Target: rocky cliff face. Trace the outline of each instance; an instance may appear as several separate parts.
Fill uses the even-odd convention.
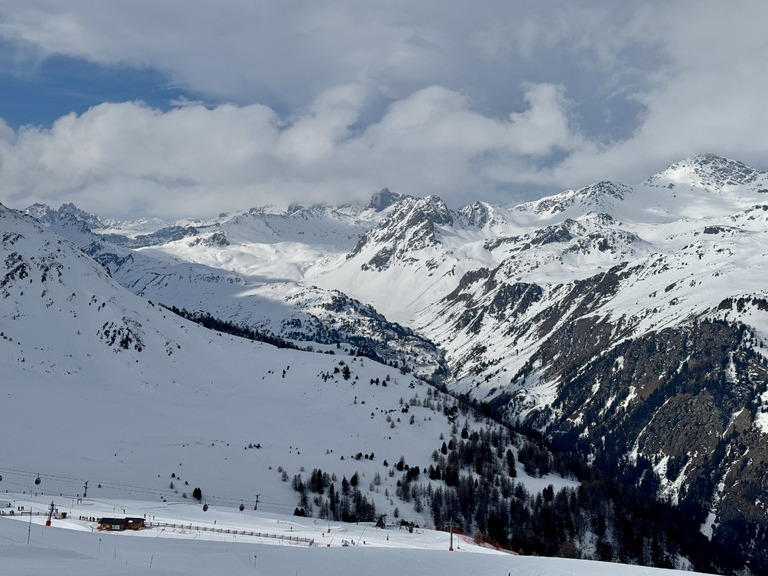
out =
[[[745,552],[763,539],[766,519],[763,498],[768,457],[766,437],[762,423],[768,366],[755,332],[743,324],[721,321],[699,320],[633,338],[617,339],[623,324],[594,318],[580,318],[563,323],[528,362],[519,375],[538,373],[538,377],[557,384],[554,400],[546,407],[530,411],[523,423],[543,430],[559,448],[580,454],[605,470],[617,470],[634,483],[647,483],[655,492],[694,512],[708,532],[722,542],[731,541]],[[492,404],[510,417],[517,417],[518,398],[514,394],[497,398]],[[765,300],[759,300],[756,306],[765,306]]]
[[[439,244],[436,234],[436,226],[449,225],[453,222],[452,214],[442,200],[434,196],[421,199],[407,198],[398,202],[391,213],[374,229],[363,235],[348,256],[350,258],[360,255],[372,246],[376,247],[373,255],[361,265],[363,270],[372,269],[378,271],[386,270],[393,261],[408,258],[410,254],[431,246]]]
[[[707,534],[752,555],[751,549],[762,550],[767,518],[764,501],[768,451],[768,374],[763,327],[768,315],[768,300],[760,294],[722,300],[714,306],[665,327],[643,330],[655,312],[648,310],[647,316],[622,314],[614,305],[621,294],[649,272],[645,267],[621,264],[599,275],[557,286],[503,281],[501,270],[479,270],[464,276],[456,290],[442,301],[442,316],[454,329],[446,344],[458,350],[448,357],[454,372],[463,379],[465,391],[510,423],[542,431],[560,450],[576,453],[589,461],[693,512]]]

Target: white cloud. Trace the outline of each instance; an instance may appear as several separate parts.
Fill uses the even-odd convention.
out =
[[[768,41],[763,24],[768,16],[768,4],[756,2],[739,2],[734,4],[707,1],[703,2],[679,2],[653,6],[638,13],[630,27],[634,35],[661,46],[665,60],[648,80],[649,89],[633,94],[643,104],[645,111],[636,130],[625,139],[601,145],[593,142],[576,151],[560,164],[545,170],[540,176],[573,188],[603,178],[612,178],[631,183],[637,182],[677,160],[696,153],[712,152],[747,162],[760,169],[768,169],[768,140],[764,136],[768,131],[768,116],[764,112],[765,95],[768,91],[768,66],[764,56],[768,51]]]
[[[309,113],[298,118],[280,134],[277,144],[276,154],[290,162],[307,165],[319,162],[332,161],[332,156],[339,144],[351,136],[349,128],[357,119],[365,99],[365,91],[358,86],[346,85],[323,92],[313,105]]]
[[[221,103],[214,106],[177,98],[165,112],[136,103],[104,104],[83,113],[64,116],[49,129],[23,128],[16,134],[0,123],[0,199],[14,203],[73,201],[103,213],[134,212],[148,208],[169,215],[202,215],[280,201],[316,202],[365,198],[383,185],[411,194],[438,193],[455,204],[476,199],[523,199],[529,186],[553,192],[607,178],[633,183],[690,154],[711,150],[768,169],[768,116],[762,112],[768,87],[768,36],[764,32],[768,3],[753,1],[682,0],[623,3],[595,0],[575,4],[565,0],[471,3],[447,0],[440,2],[355,2],[289,3],[274,1],[227,0],[223,2],[117,0],[107,3],[94,0],[5,0],[0,8],[0,37],[39,57],[61,53],[106,65],[125,64],[158,69],[192,98]]]
[[[4,144],[8,145],[12,145],[15,140],[15,133],[11,127],[0,117],[0,145]]]
[[[91,0],[5,0],[0,8],[0,35],[24,41],[41,55],[64,54],[107,65],[128,63],[164,71],[180,86],[208,97],[241,103],[257,102],[303,109],[325,90],[348,83],[365,85],[368,91],[397,101],[429,85],[442,85],[454,90],[465,90],[489,102],[502,101],[513,92],[518,96],[522,81],[561,83],[546,72],[551,67],[560,75],[570,63],[569,52],[580,53],[588,65],[598,61],[606,68],[624,64],[612,56],[621,50],[622,30],[613,30],[611,15],[628,11],[610,2],[581,2],[577,8],[567,1],[510,2],[503,0],[485,2],[480,6],[457,0],[434,2],[335,1],[297,4],[278,1],[229,0],[215,3],[197,0],[112,0],[108,3]],[[525,78],[531,66],[539,69],[536,78]],[[499,95],[483,93],[500,88]],[[569,72],[577,79],[579,70]]]
[[[560,88],[548,85],[528,85],[528,108],[499,121],[472,111],[467,97],[442,87],[428,87],[392,105],[379,120],[358,131],[353,130],[365,101],[365,89],[349,84],[322,93],[305,115],[283,120],[269,107],[222,105],[211,109],[191,104],[164,113],[139,103],[101,104],[80,115],[70,114],[61,118],[49,129],[27,127],[19,131],[15,141],[0,148],[0,178],[5,196],[17,206],[40,202],[56,205],[65,200],[100,213],[129,213],[140,208],[168,216],[205,216],[215,212],[273,203],[332,201],[365,199],[381,187],[389,186],[411,194],[437,193],[458,204],[467,190],[480,189],[491,191],[508,183],[511,174],[493,175],[493,165],[519,155],[546,155],[556,148],[568,150],[581,140],[570,131]]]

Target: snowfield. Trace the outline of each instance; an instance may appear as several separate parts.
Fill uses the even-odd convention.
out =
[[[578,560],[518,556],[477,545],[469,537],[454,535],[452,551],[450,534],[421,528],[410,532],[395,526],[380,528],[367,524],[349,524],[278,515],[252,511],[222,510],[212,507],[204,513],[200,506],[184,503],[158,503],[135,500],[106,500],[85,498],[82,502],[42,495],[36,497],[8,493],[0,499],[14,510],[19,506],[41,516],[0,516],[0,559],[4,573],[16,576],[49,576],[65,574],[130,576],[143,575],[176,575],[199,576],[253,574],[274,576],[319,575],[390,575],[394,573],[461,575],[520,575],[557,574],[577,576],[635,576],[672,574],[676,571]],[[160,526],[136,531],[110,532],[97,530],[97,523],[78,519],[82,517],[123,517],[127,516],[146,517]],[[51,500],[57,501],[59,513],[66,512],[67,519],[53,518],[50,527],[45,526],[47,510]]]

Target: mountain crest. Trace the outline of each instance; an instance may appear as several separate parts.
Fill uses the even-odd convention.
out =
[[[389,190],[389,188],[384,188],[373,195],[370,201],[366,207],[366,209],[372,209],[377,212],[380,212],[407,197],[406,196],[398,193],[394,193]]]
[[[438,244],[435,226],[448,226],[453,224],[453,216],[443,201],[437,196],[432,195],[424,198],[405,197],[396,204],[389,215],[381,221],[377,227],[362,236],[347,258],[352,258],[364,252],[371,253],[371,258],[362,268],[382,270],[389,267],[393,260],[411,251]]]
[[[487,226],[491,226],[497,224],[503,225],[507,223],[506,219],[497,208],[485,202],[476,202],[460,209],[456,215],[456,220],[464,225],[482,229]]]
[[[72,203],[66,203],[61,205],[57,211],[45,204],[36,203],[28,207],[24,212],[45,224],[51,224],[59,220],[81,221],[86,223],[90,228],[99,228],[103,226],[103,221],[100,217],[86,212],[78,208]]]
[[[726,187],[751,185],[759,181],[765,182],[768,175],[752,168],[741,162],[732,160],[713,154],[706,153],[689,157],[673,164],[663,171],[649,178],[647,182],[651,184],[662,184],[667,183],[678,184],[687,184],[708,189],[721,190]]]
[[[520,205],[517,210],[525,212],[529,211],[540,216],[552,216],[571,211],[581,214],[591,211],[611,213],[616,204],[621,202],[633,194],[633,188],[624,184],[608,181],[601,181],[579,189],[567,191],[535,201]]]

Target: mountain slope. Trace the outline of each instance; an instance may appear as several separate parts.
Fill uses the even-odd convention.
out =
[[[768,557],[764,552],[768,522],[762,501],[768,409],[765,342],[768,331],[765,249],[768,231],[768,175],[734,161],[709,154],[688,158],[634,186],[606,181],[513,207],[493,207],[481,202],[453,212],[438,197],[416,198],[381,191],[366,208],[294,208],[280,215],[258,210],[205,223],[180,223],[180,228],[118,248],[88,242],[80,245],[105,265],[122,284],[155,301],[209,311],[229,321],[257,326],[326,351],[334,341],[348,349],[374,343],[377,357],[436,379],[509,423],[532,427],[560,448],[615,474],[644,494],[670,500],[695,519],[714,544],[741,551],[756,572],[768,572]],[[71,210],[70,234],[88,236],[92,219]],[[49,225],[63,229],[64,218],[52,218]],[[121,224],[110,223],[110,233],[119,235]]]
[[[317,519],[375,521],[380,513],[411,525],[440,525],[452,518],[477,539],[529,552],[639,561],[653,553],[656,563],[667,567],[732,565],[706,552],[679,519],[671,518],[655,530],[672,529],[682,537],[656,538],[645,554],[625,528],[627,495],[616,494],[616,500],[597,497],[612,481],[488,418],[483,412],[403,372],[335,347],[320,347],[314,352],[277,349],[268,345],[206,330],[126,291],[95,261],[34,220],[0,207],[3,229],[2,256],[8,269],[2,281],[0,355],[4,377],[3,462],[0,466],[3,487],[17,493],[44,493],[73,500],[87,487],[89,499],[142,499],[165,503],[190,501],[199,487],[206,507],[233,510],[256,499],[266,512],[310,514]],[[643,522],[656,522],[665,508],[650,502],[633,512]],[[599,509],[606,530],[588,528]]]
[[[161,304],[214,315],[220,319],[296,342],[302,347],[318,344],[354,347],[361,354],[397,367],[404,367],[421,377],[438,382],[444,381],[449,374],[442,354],[428,341],[407,328],[389,321],[374,309],[350,298],[338,291],[300,284],[311,262],[332,259],[337,242],[349,242],[353,226],[339,214],[350,214],[357,219],[356,210],[337,211],[317,208],[309,210],[296,207],[283,216],[253,210],[223,222],[192,227],[167,226],[154,233],[131,238],[114,233],[99,235],[93,232],[87,222],[100,222],[96,216],[83,216],[66,205],[56,212],[37,207],[29,213],[44,214],[47,225],[76,244],[105,267],[116,280],[136,294]],[[301,237],[305,232],[315,240],[320,237],[320,247],[285,241],[285,237]],[[147,245],[150,240],[161,245]]]
[[[449,433],[450,425],[445,419],[432,419],[435,410],[414,405],[409,411],[417,417],[412,424],[393,424],[390,414],[401,414],[403,397],[426,396],[426,384],[366,358],[284,350],[203,329],[127,292],[90,258],[37,223],[2,207],[2,255],[7,270],[1,281],[2,326],[0,340],[6,413],[0,426],[4,438],[3,461],[12,465],[2,473],[5,488],[32,489],[34,478],[17,471],[37,471],[43,476],[45,489],[72,494],[80,488],[60,478],[79,478],[104,487],[94,493],[179,498],[196,484],[202,486],[212,504],[231,505],[260,491],[267,507],[290,513],[298,500],[289,483],[281,482],[279,467],[294,476],[303,468],[321,467],[351,477],[356,471],[372,480],[386,458],[428,462],[441,434]],[[195,484],[168,489],[171,473]],[[383,512],[391,511],[389,499],[371,494]],[[353,458],[357,453],[377,454],[376,460]],[[396,488],[383,481],[380,490]]]
[[[347,511],[375,520],[373,511],[419,524],[432,524],[432,509],[421,504],[428,490],[454,491],[440,477],[428,478],[419,473],[432,465],[444,469],[457,456],[459,416],[468,442],[488,443],[492,434],[502,456],[484,457],[510,467],[505,449],[513,455],[524,445],[524,439],[483,416],[459,407],[457,400],[408,374],[334,346],[311,352],[284,349],[207,330],[123,289],[99,264],[36,221],[0,206],[3,234],[0,249],[7,270],[0,283],[0,364],[3,374],[4,416],[0,421],[0,432],[5,440],[0,475],[4,488],[19,492],[41,490],[74,498],[88,480],[90,498],[191,499],[194,487],[201,487],[206,504],[231,508],[260,494],[260,508],[289,514],[299,505],[320,518],[327,518],[331,483],[341,493],[348,480],[351,499]],[[530,476],[512,460],[521,493],[526,493],[525,481],[534,494],[549,485],[574,487],[577,481],[554,474]],[[447,458],[436,455],[447,440],[453,445]],[[469,530],[475,523],[474,512],[467,518]],[[461,470],[452,468],[457,482]]]
[[[564,215],[564,220],[531,233],[496,241],[489,248],[506,252],[507,258],[495,268],[481,268],[465,274],[454,291],[421,313],[418,328],[448,351],[448,360],[460,388],[511,420],[539,428],[562,449],[575,451],[606,469],[619,469],[632,482],[648,481],[655,473],[658,492],[696,512],[706,533],[730,546],[761,549],[768,523],[761,497],[766,466],[767,368],[764,345],[768,330],[765,245],[768,240],[768,206],[761,204],[766,176],[708,156],[678,164],[636,189],[608,194],[613,215],[587,214],[573,220],[575,199],[593,208],[594,190],[560,195],[525,207],[528,212]],[[765,568],[767,558],[758,551],[756,564]],[[703,214],[695,219],[688,216],[694,208]],[[668,187],[672,180],[689,183]]]

